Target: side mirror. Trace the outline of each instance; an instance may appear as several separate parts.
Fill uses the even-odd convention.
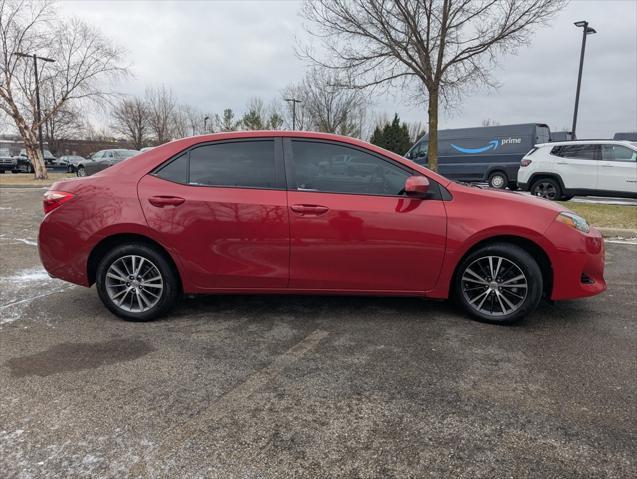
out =
[[[414,175],[407,178],[404,189],[405,193],[409,196],[424,196],[428,191],[430,183],[426,176],[418,175]]]

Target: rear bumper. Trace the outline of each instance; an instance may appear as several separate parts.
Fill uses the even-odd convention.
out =
[[[553,286],[551,296],[551,300],[565,300],[593,296],[601,293],[607,289],[603,274],[605,265],[604,260],[605,252],[603,239],[600,233],[592,227],[588,234],[584,234],[572,228],[566,226],[558,222],[554,222],[545,235],[552,240],[555,247],[551,259],[553,270]]]

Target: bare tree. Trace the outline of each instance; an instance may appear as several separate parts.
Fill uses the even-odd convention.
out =
[[[56,114],[52,116],[48,116],[44,124],[44,138],[50,150],[54,155],[58,153],[62,142],[72,138],[77,138],[82,129],[81,113],[77,107],[69,103],[68,105],[59,109]]]
[[[288,87],[287,91],[294,92],[295,98],[300,99],[301,103],[297,105],[297,126],[300,118],[303,129],[308,128],[323,132],[336,133],[351,136],[360,136],[364,117],[364,113],[367,102],[364,96],[360,90],[346,88],[337,74],[331,71],[321,68],[315,67],[310,69],[300,85]]]
[[[499,126],[500,124],[499,122],[490,118],[485,118],[487,119],[482,120],[481,125],[482,127]]]
[[[12,118],[24,142],[27,153],[33,164],[36,178],[47,178],[47,173],[38,143],[38,129],[72,102],[83,100],[99,100],[105,97],[104,80],[117,78],[128,71],[121,64],[121,53],[95,29],[77,19],[65,20],[58,19],[50,1],[14,0],[0,0],[0,76],[0,108]],[[40,89],[57,92],[55,98],[38,121],[33,60],[15,55],[18,53],[43,56],[55,59],[55,63],[40,63]]]
[[[156,144],[162,144],[172,139],[171,134],[174,127],[174,116],[177,106],[177,102],[171,90],[162,85],[156,88],[147,88],[145,96],[146,104],[148,111],[148,122],[151,130],[155,137]]]
[[[175,130],[174,134],[175,138],[182,138],[188,136],[200,134],[204,133],[204,121],[205,115],[198,109],[191,105],[183,104],[178,106],[176,115],[175,116],[175,121],[179,123],[180,128]]]
[[[305,55],[322,65],[344,74],[350,86],[361,88],[379,86],[398,86],[409,89],[419,100],[428,100],[429,166],[437,170],[437,135],[439,104],[458,97],[466,88],[480,84],[495,85],[489,73],[497,58],[497,54],[515,52],[516,48],[529,41],[532,28],[548,21],[564,4],[564,0],[306,0],[303,12],[309,23],[309,31],[321,40],[327,59],[319,60],[310,49],[305,49]]]
[[[111,114],[112,120],[112,129],[117,133],[121,134],[132,144],[135,149],[140,149],[146,146],[148,140],[149,126],[149,120],[148,109],[144,101],[139,97],[121,99],[114,107]]]

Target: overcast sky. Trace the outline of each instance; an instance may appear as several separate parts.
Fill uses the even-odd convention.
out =
[[[134,77],[116,87],[124,93],[143,94],[146,86],[164,84],[172,89],[181,102],[192,104],[207,113],[215,113],[229,107],[241,113],[249,98],[260,97],[267,101],[280,95],[281,88],[302,78],[307,65],[295,56],[294,45],[307,39],[299,15],[300,3],[293,1],[264,1],[227,2],[195,1],[168,2],[68,1],[59,4],[63,15],[75,15],[100,28],[104,34],[125,49]],[[521,49],[516,56],[503,57],[495,76],[501,85],[496,91],[474,91],[464,97],[457,110],[443,115],[440,128],[478,126],[488,117],[500,123],[542,122],[557,130],[571,125],[582,31],[573,25],[574,21],[587,20],[599,33],[588,37],[578,120],[578,137],[607,137],[618,131],[637,131],[637,1],[574,0],[554,19],[549,27],[537,31],[530,46]],[[421,105],[410,105],[398,96],[386,94],[375,96],[374,110],[392,115],[395,110],[406,121],[426,121],[426,108]]]

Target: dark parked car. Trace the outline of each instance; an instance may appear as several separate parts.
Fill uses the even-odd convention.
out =
[[[140,153],[138,150],[122,149],[111,149],[107,150],[101,150],[92,155],[90,159],[79,162],[76,166],[76,174],[80,177],[89,176],[105,169],[124,160]]]
[[[71,173],[75,173],[77,169],[77,165],[82,162],[84,162],[87,160],[84,157],[76,155],[66,155],[59,158],[57,163],[59,166],[63,166],[67,168],[67,172]]]
[[[87,287],[95,283],[101,300],[115,314],[133,321],[151,320],[169,309],[180,294],[273,294],[335,294],[456,298],[473,317],[493,323],[512,323],[534,310],[543,296],[555,301],[597,295],[607,288],[603,277],[604,247],[601,234],[564,206],[528,195],[463,186],[395,154],[359,140],[324,133],[275,131],[271,132],[236,132],[192,137],[167,143],[130,161],[124,161],[92,177],[57,182],[43,195],[45,216],[40,227],[38,245],[44,268],[54,277]],[[320,158],[327,172],[314,168]],[[355,168],[342,168],[343,157]]]
[[[25,149],[22,149],[17,159],[17,170],[21,172],[31,173],[34,171],[32,163],[28,157]],[[49,150],[45,149],[44,152],[44,160],[46,166],[54,166],[58,160],[56,158]]]
[[[0,173],[4,173],[6,171],[14,171],[17,167],[17,160],[10,153],[9,149],[3,148],[0,151]]]

